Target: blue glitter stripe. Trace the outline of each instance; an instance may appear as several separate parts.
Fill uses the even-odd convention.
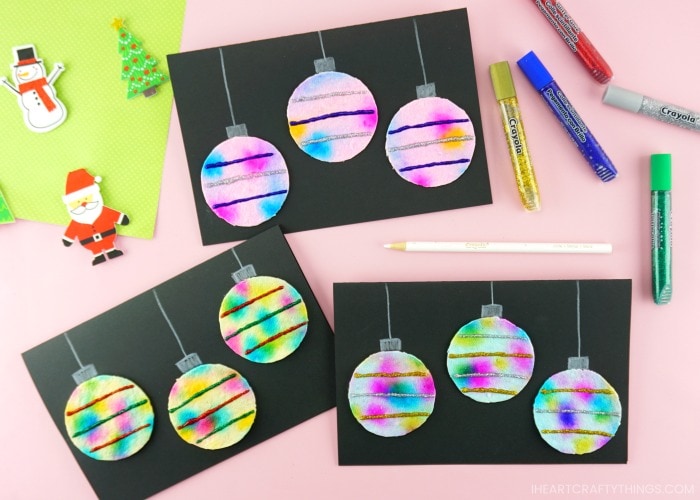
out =
[[[400,172],[408,171],[425,168],[429,168],[431,167],[449,165],[463,163],[468,163],[471,159],[463,158],[464,159],[452,160],[448,161],[436,162],[426,164],[410,166],[399,169]]]
[[[206,169],[214,168],[218,168],[234,164],[267,157],[273,156],[274,153],[262,153],[248,157],[222,162],[218,162],[205,164]]]
[[[389,130],[387,134],[392,134],[399,133],[406,130],[416,128],[421,128],[433,126],[438,125],[469,122],[469,119],[449,119],[447,120],[441,120],[421,123],[413,125],[406,125],[393,130]]]
[[[289,124],[291,126],[295,126],[309,123],[337,117],[359,115],[374,114],[376,111],[368,109],[367,110],[347,111],[343,111],[335,112],[306,119],[302,120],[294,121],[290,121]]]
[[[212,208],[215,209],[224,207],[229,206],[235,204],[263,198],[284,194],[288,192],[287,190],[282,190],[273,192],[240,199],[229,201],[229,202],[214,204]]]

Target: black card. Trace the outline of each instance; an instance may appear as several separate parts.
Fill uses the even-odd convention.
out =
[[[246,123],[248,134],[272,143],[285,159],[289,173],[289,191],[286,201],[277,215],[257,227],[236,227],[219,218],[206,203],[202,190],[201,175],[203,163],[214,147],[227,139],[226,130],[232,123],[218,48],[168,55],[168,61],[187,158],[202,240],[205,245],[248,238],[262,229],[279,223],[286,233],[492,203],[466,9],[416,16],[427,82],[435,82],[437,96],[448,99],[467,112],[474,126],[476,147],[467,171],[453,183],[433,188],[420,187],[402,179],[392,168],[385,153],[385,138],[391,118],[400,108],[417,98],[416,86],[424,83],[412,17],[323,31],[323,52],[335,60],[336,70],[359,78],[372,92],[378,108],[378,127],[366,149],[353,158],[341,163],[326,163],[313,158],[299,149],[290,135],[286,113],[289,99],[296,87],[314,73],[314,60],[323,58],[317,32],[222,47],[230,96],[236,123]]]
[[[60,335],[24,353],[23,357],[36,386],[51,416],[99,498],[144,498],[208,468],[333,407],[335,403],[334,388],[329,383],[333,375],[333,334],[307,282],[279,228],[273,228],[234,248],[243,265],[252,264],[259,276],[272,276],[283,279],[296,288],[305,301],[309,318],[307,334],[298,349],[286,358],[271,364],[258,364],[238,356],[227,347],[220,334],[218,316],[222,299],[234,284],[230,274],[240,268],[233,253],[229,250],[155,287],[161,302],[187,353],[196,352],[204,363],[222,364],[236,370],[247,379],[255,394],[257,405],[257,415],[250,431],[241,441],[228,448],[210,451],[188,444],[177,435],[169,420],[167,407],[170,388],[181,374],[175,364],[183,355],[150,290],[66,332],[83,364],[94,364],[100,374],[121,376],[136,382],[149,397],[155,413],[155,421],[150,441],[136,454],[115,462],[97,461],[81,453],[69,440],[64,423],[64,413],[68,399],[76,386],[71,376],[79,367],[64,336]]]
[[[421,359],[433,376],[436,392],[434,410],[422,426],[401,437],[380,437],[365,430],[352,415],[348,399],[348,387],[355,368],[367,357],[380,350],[379,340],[387,337],[387,303],[383,283],[341,283],[334,286],[338,439],[339,463],[343,465],[380,465],[474,463],[627,463],[627,453],[631,287],[631,280],[580,280],[581,356],[589,356],[590,369],[602,375],[615,389],[621,401],[622,419],[615,436],[597,451],[582,455],[563,454],[548,445],[539,434],[533,419],[533,402],[544,381],[556,373],[567,369],[568,358],[579,356],[576,281],[494,281],[494,302],[503,306],[503,317],[524,330],[530,337],[535,353],[534,371],[531,379],[518,395],[500,403],[480,403],[462,395],[449,376],[447,369],[447,350],[454,335],[462,326],[481,316],[481,306],[491,303],[490,282],[389,283],[391,333],[402,340],[402,350]]]

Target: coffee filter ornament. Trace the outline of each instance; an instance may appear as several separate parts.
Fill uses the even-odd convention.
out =
[[[542,438],[551,446],[562,453],[579,455],[594,452],[601,448],[614,437],[621,422],[622,414],[621,402],[617,393],[610,383],[601,375],[589,369],[589,357],[581,357],[580,310],[580,286],[577,280],[578,357],[569,357],[567,370],[556,373],[547,379],[540,389],[534,401],[533,412],[535,424]]]
[[[232,121],[232,125],[226,128],[228,139],[217,145],[205,159],[201,173],[202,191],[207,204],[217,216],[234,226],[249,227],[256,226],[274,217],[282,207],[289,191],[289,176],[286,162],[277,148],[269,142],[259,138],[248,136],[245,123],[236,124],[227,79],[223,52],[220,47],[219,52],[225,89]]]
[[[256,400],[254,392],[246,379],[237,371],[227,366],[219,364],[203,364],[197,353],[186,353],[181,342],[154,289],[153,292],[159,308],[179,345],[184,357],[175,364],[183,374],[174,383],[168,396],[168,411],[170,422],[180,438],[189,444],[208,450],[216,450],[231,446],[243,439],[250,430],[256,417]]]
[[[424,84],[416,87],[418,98],[403,106],[393,117],[388,128],[385,145],[387,157],[394,170],[404,179],[414,184],[424,187],[436,187],[448,184],[458,179],[467,169],[472,159],[475,148],[475,132],[470,118],[464,110],[448,99],[437,97],[435,83],[428,83],[421,48],[417,24],[414,18],[413,22],[419,57],[423,74]]]
[[[493,303],[493,282],[491,282],[491,304],[482,306],[482,317],[463,325],[454,336],[447,350],[447,369],[450,377],[462,394],[478,402],[487,403],[495,403],[508,400],[520,393],[530,380],[534,369],[534,349],[530,339],[526,332],[502,316],[503,309],[501,305]]]
[[[240,269],[232,274],[235,284],[224,297],[220,306],[219,319],[222,338],[229,348],[244,358],[257,363],[271,363],[279,361],[290,355],[300,346],[306,335],[309,321],[307,307],[299,292],[290,284],[282,279],[270,276],[257,276],[253,265],[243,266],[234,248],[232,252],[239,265]]]
[[[436,391],[432,375],[424,363],[414,355],[401,351],[401,339],[391,337],[391,331],[388,287],[385,283],[387,302],[388,338],[380,340],[380,352],[372,354],[359,364],[353,373],[348,388],[348,397],[352,414],[362,427],[373,434],[384,437],[398,437],[412,432],[424,424],[432,413],[435,401]]]
[[[81,369],[72,375],[77,386],[69,397],[64,413],[66,431],[72,443],[83,453],[93,459],[103,461],[115,461],[129,457],[141,450],[151,438],[154,422],[154,411],[148,396],[136,383],[123,377],[112,375],[98,375],[94,364],[83,365],[67,335],[63,334]]]
[[[290,134],[301,150],[317,160],[334,163],[348,160],[356,156],[367,147],[377,127],[378,116],[377,105],[371,92],[362,81],[348,74],[336,71],[334,58],[326,56],[321,32],[318,32],[323,58],[314,61],[316,74],[304,80],[293,92],[288,102],[287,115]]]

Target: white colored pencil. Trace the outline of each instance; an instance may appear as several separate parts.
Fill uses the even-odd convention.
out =
[[[534,243],[518,242],[450,242],[410,241],[384,244],[385,248],[401,251],[412,252],[454,252],[477,253],[531,253],[584,254],[612,254],[612,245],[605,243],[548,243],[538,242]]]

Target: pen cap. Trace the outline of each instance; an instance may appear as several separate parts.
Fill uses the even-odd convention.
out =
[[[602,101],[606,104],[636,113],[641,109],[643,99],[643,95],[613,85],[609,85],[604,93]]]
[[[538,91],[554,80],[552,76],[545,67],[533,51],[530,51],[516,62],[530,82]]]
[[[506,61],[502,61],[490,65],[489,70],[492,83],[497,100],[501,100],[509,98],[516,97],[516,93],[510,70],[509,63]]]
[[[672,179],[671,168],[671,154],[652,154],[650,162],[650,182],[652,191],[667,191],[671,190]]]

